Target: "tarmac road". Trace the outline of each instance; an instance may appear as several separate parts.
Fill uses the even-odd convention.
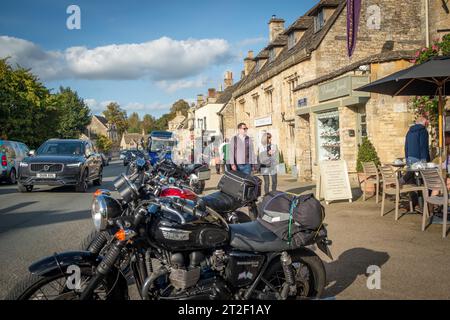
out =
[[[12,287],[27,271],[27,267],[34,261],[57,252],[77,249],[82,239],[89,234],[93,227],[90,215],[90,207],[93,194],[99,187],[91,185],[86,193],[76,193],[73,187],[49,187],[45,186],[36,188],[30,193],[21,193],[17,191],[17,186],[0,184],[0,299],[2,299]],[[112,181],[125,169],[121,161],[116,161],[104,168],[103,183],[101,187],[113,190]]]

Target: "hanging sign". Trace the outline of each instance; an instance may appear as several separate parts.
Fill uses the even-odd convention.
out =
[[[350,57],[352,56],[356,46],[357,35],[359,22],[360,18],[361,4],[361,0],[347,0],[347,42],[348,56]]]

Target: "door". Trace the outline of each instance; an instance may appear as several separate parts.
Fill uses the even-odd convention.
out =
[[[362,142],[363,138],[368,136],[367,135],[367,123],[366,110],[366,106],[364,105],[360,105],[357,110],[358,118],[358,132],[357,136],[358,142],[358,149]]]

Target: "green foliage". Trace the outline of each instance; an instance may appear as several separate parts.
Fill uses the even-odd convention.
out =
[[[188,110],[190,109],[189,103],[182,99],[180,99],[173,104],[170,110],[171,117],[173,117],[170,120],[174,118],[175,117],[177,112],[181,112],[186,118],[188,114]]]
[[[59,93],[52,95],[50,99],[53,105],[58,111],[59,118],[56,133],[58,137],[67,139],[74,138],[78,138],[85,128],[91,121],[90,110],[88,106],[84,102],[84,100],[79,97],[77,93],[69,88],[60,87]]]
[[[51,96],[49,91],[30,71],[20,67],[14,69],[7,63],[7,59],[0,59],[0,136],[7,139],[20,141],[25,143],[31,148],[36,148],[45,140],[52,137],[57,126],[59,114],[57,108],[53,105]]]
[[[113,143],[109,138],[103,135],[99,135],[96,141],[96,146],[99,151],[104,153],[108,153],[111,150]]]
[[[136,112],[133,112],[129,118],[128,116],[128,132],[131,133],[141,133],[141,122],[139,116]]]
[[[155,126],[156,119],[151,115],[147,114],[145,115],[144,116],[141,125],[141,127],[144,131],[147,135],[148,134],[152,131]]]
[[[380,165],[380,160],[378,156],[375,148],[371,142],[367,137],[363,137],[363,139],[362,143],[359,148],[358,152],[357,161],[357,172],[363,172],[363,170],[362,163],[367,162],[374,162],[377,166]]]
[[[108,122],[114,123],[116,126],[119,136],[121,136],[128,128],[127,114],[126,111],[121,109],[119,104],[115,103],[117,102],[113,102],[109,104],[108,104],[105,111],[103,113]]]

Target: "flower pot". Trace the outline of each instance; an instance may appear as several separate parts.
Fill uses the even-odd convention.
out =
[[[361,187],[361,190],[363,193],[365,188],[365,193],[368,195],[375,195],[376,189],[376,185],[372,183],[368,183],[366,184],[364,183],[365,177],[364,173],[358,173],[358,177],[359,183]]]

